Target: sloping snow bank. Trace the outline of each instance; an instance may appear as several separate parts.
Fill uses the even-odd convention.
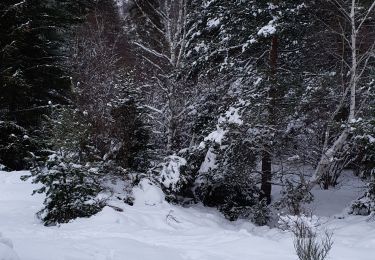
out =
[[[245,221],[230,222],[226,220],[215,210],[202,207],[184,208],[167,204],[159,189],[146,180],[142,181],[140,186],[134,190],[136,201],[133,207],[124,204],[117,200],[110,201],[112,205],[121,208],[123,212],[117,211],[110,207],[106,207],[98,214],[90,218],[76,220],[58,227],[45,227],[35,218],[35,214],[42,206],[43,197],[29,195],[35,186],[28,182],[23,182],[18,179],[23,173],[18,172],[8,173],[0,173],[0,230],[13,241],[14,249],[22,260],[176,260],[235,260],[242,259],[265,260],[296,260],[291,233],[265,227],[257,227]],[[352,217],[340,219],[322,217],[319,221],[334,232],[334,245],[330,259],[335,260],[373,260],[375,253],[375,222],[367,222],[365,217]]]
[[[8,239],[2,236],[1,232],[0,235],[0,260],[19,260],[18,256],[17,255],[13,249],[13,245],[10,239]]]

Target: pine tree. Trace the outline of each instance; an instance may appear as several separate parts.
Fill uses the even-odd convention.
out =
[[[87,116],[76,109],[67,108],[63,108],[54,112],[53,120],[51,121],[52,129],[49,141],[52,145],[52,151],[45,163],[36,163],[31,170],[31,175],[23,176],[24,180],[33,176],[33,183],[37,183],[43,185],[32,193],[42,193],[46,195],[44,202],[44,208],[37,213],[46,226],[61,223],[66,223],[73,219],[80,217],[88,217],[100,211],[106,202],[96,197],[103,189],[100,182],[104,173],[104,166],[98,151],[93,145],[92,140],[92,126],[89,122]]]
[[[310,42],[314,35],[309,30],[312,18],[310,11],[314,9],[315,1],[306,6],[303,1],[290,1],[286,2],[278,1],[216,1],[194,2],[199,11],[193,16],[192,21],[191,41],[189,47],[192,66],[190,68],[192,78],[207,76],[212,78],[223,73],[227,75],[228,84],[232,85],[228,94],[231,102],[243,110],[244,119],[243,129],[251,133],[258,133],[257,136],[250,136],[256,140],[256,149],[262,164],[262,193],[269,204],[271,200],[271,183],[272,177],[271,166],[281,155],[285,156],[285,151],[280,151],[283,146],[284,136],[295,107],[302,98],[302,94],[307,86],[303,77],[304,71],[309,71],[309,54],[314,47]]]
[[[33,139],[37,136],[43,116],[49,113],[50,104],[67,103],[69,99],[69,94],[71,87],[70,77],[63,65],[66,54],[65,50],[67,34],[72,26],[79,21],[89,1],[84,0],[80,1],[50,1],[32,0],[18,1],[8,0],[2,2],[0,6],[0,53],[1,57],[0,72],[0,117],[2,121],[12,122],[26,130],[26,135]],[[8,165],[12,168],[21,169],[27,166],[24,161],[17,159],[18,163],[10,161],[4,161],[3,156],[0,156],[0,162]],[[15,152],[15,158],[23,157],[23,150],[28,151],[28,147],[24,146]],[[15,147],[11,142],[9,146]],[[29,152],[35,152],[34,148]]]

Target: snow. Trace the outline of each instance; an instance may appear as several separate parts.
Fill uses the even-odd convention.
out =
[[[266,260],[295,260],[292,233],[275,228],[257,227],[244,220],[233,222],[227,221],[215,210],[198,206],[187,208],[171,205],[165,202],[163,193],[149,181],[143,180],[134,191],[136,200],[134,206],[126,205],[119,200],[111,199],[111,205],[121,208],[123,212],[116,211],[111,207],[105,207],[101,212],[90,218],[77,219],[67,224],[45,228],[35,216],[35,212],[42,207],[43,195],[30,195],[35,186],[28,181],[23,183],[19,178],[27,172],[0,172],[0,230],[8,242],[0,243],[0,259],[13,260],[18,259],[15,254],[22,260],[152,260],[234,260],[243,259]],[[365,217],[342,215],[340,216],[317,216],[322,227],[327,228],[333,232],[334,244],[329,260],[373,260],[375,252],[375,222]],[[335,197],[338,202],[342,193],[333,191],[326,196]],[[348,194],[351,181],[341,186]],[[14,246],[13,251],[9,245],[11,240]],[[340,207],[349,202],[340,202]],[[6,254],[10,254],[11,258],[4,258]],[[321,204],[328,204],[322,199]]]
[[[260,29],[257,34],[260,36],[262,36],[266,37],[270,35],[273,35],[276,31],[276,29],[273,25],[269,24],[265,26]]]
[[[13,245],[12,241],[2,236],[1,232],[0,235],[0,260],[20,260],[13,249]]]
[[[219,126],[217,126],[217,129],[209,134],[207,137],[205,137],[204,141],[208,141],[215,142],[218,144],[221,144],[224,137],[227,132],[227,131],[223,129]]]
[[[319,218],[317,216],[313,215],[311,217],[303,214],[300,216],[294,216],[290,215],[280,216],[280,218],[278,222],[280,228],[284,230],[288,230],[294,232],[298,231],[298,226],[302,225],[307,227],[314,232],[316,232],[317,231],[320,224]]]
[[[160,181],[165,187],[175,189],[177,184],[180,179],[180,169],[181,167],[186,165],[188,163],[187,162],[184,158],[174,155],[166,157],[166,162],[162,164],[162,167],[160,175]]]
[[[229,107],[229,109],[225,112],[225,116],[221,116],[218,121],[219,123],[220,124],[226,122],[233,124],[242,125],[243,123],[243,119],[242,121],[241,116],[239,112],[240,109],[238,108],[233,107]]]
[[[215,153],[214,153],[212,148],[209,148],[206,154],[204,161],[201,165],[200,170],[199,168],[199,173],[206,173],[216,168],[216,157],[217,157]]]
[[[269,23],[261,28],[258,32],[257,35],[260,36],[267,37],[276,33],[276,29],[275,25],[277,21],[277,17],[274,17],[273,20],[269,21]]]
[[[342,177],[341,175],[338,181],[339,183],[337,187],[326,190],[321,189],[317,185],[312,192],[314,196],[314,200],[311,204],[307,205],[310,211],[317,215],[327,217],[337,215],[341,215],[347,210],[351,203],[353,201],[359,198],[363,193],[365,185],[359,178],[353,178],[351,171],[344,171]],[[326,203],[319,203],[323,201]]]
[[[219,18],[213,18],[215,19],[211,19],[207,21],[207,26],[210,28],[216,27],[220,25],[221,19]]]
[[[151,181],[147,179],[143,179],[138,186],[133,190],[134,196],[138,199],[135,201],[135,205],[139,205],[144,206],[144,205],[153,206],[160,204],[162,204],[164,200],[164,195],[162,191],[154,185]]]

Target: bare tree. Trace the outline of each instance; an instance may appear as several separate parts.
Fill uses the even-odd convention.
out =
[[[148,107],[152,115],[152,120],[155,125],[155,133],[165,137],[165,149],[169,152],[175,151],[180,147],[181,137],[181,124],[185,119],[191,104],[191,98],[197,94],[193,89],[183,82],[179,76],[183,68],[184,55],[186,51],[187,37],[187,0],[171,0],[151,1],[135,0],[132,1],[129,13],[131,20],[131,26],[137,36],[134,38],[133,43],[139,51],[139,56],[144,65],[142,71],[148,73],[142,77],[144,88],[148,88],[148,96],[149,103]]]
[[[143,116],[140,109],[141,103],[136,93],[134,85],[129,79],[122,66],[122,60],[120,56],[118,47],[119,41],[119,34],[109,28],[112,24],[111,22],[107,23],[101,12],[92,13],[85,24],[78,28],[73,46],[73,59],[70,61],[73,74],[73,80],[75,84],[76,104],[78,109],[85,114],[86,118],[90,123],[92,137],[95,147],[100,151],[100,155],[105,159],[114,159],[125,167],[129,167],[133,166],[131,162],[134,158],[135,147],[139,145],[136,133],[141,131],[142,125],[140,119]]]
[[[369,64],[374,58],[374,53],[375,41],[373,40],[367,44],[361,44],[359,40],[363,40],[367,30],[366,27],[375,28],[371,25],[372,15],[374,15],[375,1],[367,7],[361,6],[358,0],[329,0],[337,9],[343,21],[349,25],[349,31],[345,30],[345,26],[340,24],[341,31],[334,30],[333,28],[331,32],[339,35],[351,53],[347,59],[343,53],[340,57],[343,67],[342,76],[349,75],[349,79],[345,83],[345,87],[340,101],[332,115],[331,122],[344,106],[349,106],[349,111],[346,124],[339,135],[331,142],[332,138],[331,133],[331,128],[327,127],[325,134],[322,154],[315,171],[311,179],[311,187],[315,185],[330,169],[335,158],[343,148],[347,142],[351,132],[351,124],[355,122],[362,111],[368,99],[370,90],[362,87],[366,78],[369,68]]]

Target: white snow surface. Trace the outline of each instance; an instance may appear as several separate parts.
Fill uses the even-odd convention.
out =
[[[243,259],[260,260],[296,260],[291,232],[269,227],[257,227],[244,220],[233,222],[227,221],[215,210],[199,206],[184,208],[166,203],[162,194],[158,188],[145,180],[134,191],[136,202],[134,206],[129,206],[112,199],[111,204],[123,209],[123,213],[106,206],[99,214],[89,218],[82,218],[60,226],[44,227],[34,214],[42,207],[43,195],[30,196],[35,186],[30,181],[24,182],[19,179],[25,172],[0,172],[0,230],[3,236],[10,239],[4,243],[0,242],[0,260],[16,260],[16,253],[20,260],[157,260],[235,260]],[[363,217],[343,215],[343,218],[318,216],[321,225],[333,231],[334,245],[329,260],[374,260],[375,252],[375,222]],[[14,256],[4,258],[8,252]],[[9,242],[13,241],[13,253]],[[328,195],[332,197],[337,193],[332,192]],[[323,199],[320,204],[326,204]],[[335,214],[342,214],[341,210]],[[8,251],[1,250],[6,247]]]
[[[258,31],[258,35],[261,36],[267,37],[268,36],[272,35],[276,32],[276,28],[271,24],[269,24],[263,27]]]
[[[0,234],[0,260],[19,260],[18,256],[17,255],[13,249],[13,244],[11,240],[2,236],[1,232]]]

